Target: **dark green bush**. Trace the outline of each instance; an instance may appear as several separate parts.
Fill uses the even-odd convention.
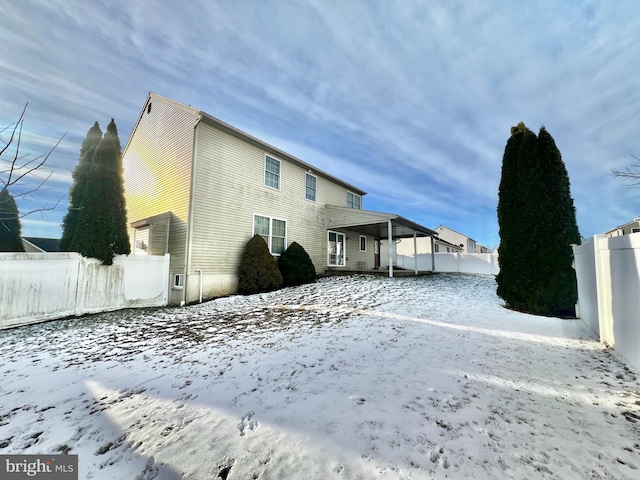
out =
[[[238,292],[242,294],[251,294],[271,291],[280,288],[283,282],[283,279],[276,262],[271,254],[265,241],[260,235],[256,234],[249,241],[246,245],[239,268],[238,275]]]
[[[303,247],[295,241],[281,254],[278,260],[278,266],[283,278],[283,282],[284,286],[294,286],[314,282],[317,278],[315,267],[311,259]]]

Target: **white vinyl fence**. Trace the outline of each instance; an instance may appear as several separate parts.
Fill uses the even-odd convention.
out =
[[[498,258],[497,253],[434,253],[435,272],[453,272],[497,275],[499,273]],[[432,270],[432,254],[417,254],[417,269],[420,271],[428,271]],[[415,262],[413,256],[397,255],[396,260],[398,266],[408,269],[414,269]]]
[[[640,372],[640,233],[611,238],[601,235],[594,236],[588,243],[573,247],[575,267],[578,285],[578,296],[577,315],[585,321],[600,337],[601,342],[613,347],[615,353]]]
[[[0,253],[0,328],[9,327],[76,315],[135,307],[164,306],[168,300],[169,272],[169,255],[159,256],[117,256],[111,266],[101,265],[98,260],[85,258],[76,253]]]

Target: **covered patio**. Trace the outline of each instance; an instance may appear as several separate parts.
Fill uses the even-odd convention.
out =
[[[415,264],[413,271],[418,276],[417,259],[417,245],[416,238],[421,237],[430,237],[431,241],[432,261],[432,270],[434,265],[433,252],[433,237],[437,236],[437,232],[396,214],[371,211],[338,206],[326,205],[327,219],[327,230],[343,229],[387,241],[388,257],[388,276],[393,278],[394,274],[393,256],[394,252],[393,246],[396,239],[413,238]]]

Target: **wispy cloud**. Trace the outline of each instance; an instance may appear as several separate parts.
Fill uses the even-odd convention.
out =
[[[364,207],[396,212],[432,227],[444,223],[485,243],[498,243],[495,212],[502,154],[511,126],[522,120],[534,131],[544,124],[557,141],[568,169],[582,233],[590,235],[624,222],[637,213],[635,193],[607,175],[611,168],[625,166],[640,149],[637,132],[640,92],[636,86],[640,73],[635,47],[640,41],[640,4],[636,2],[438,2],[396,2],[256,1],[240,0],[232,2],[76,2],[13,2],[0,6],[0,39],[7,53],[0,60],[1,78],[0,123],[14,120],[9,115],[29,100],[35,134],[54,138],[67,130],[69,142],[56,162],[68,173],[76,166],[80,142],[95,119],[105,124],[115,116],[124,145],[149,90],[203,110],[276,145],[369,191]]]

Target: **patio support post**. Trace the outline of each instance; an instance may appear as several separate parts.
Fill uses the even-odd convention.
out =
[[[418,270],[417,245],[417,240],[416,231],[414,231],[413,234],[414,257],[414,271],[415,275],[418,275]]]
[[[433,236],[430,236],[431,244],[431,250],[432,268],[432,272],[435,272],[435,255],[434,240]]]
[[[392,227],[392,222],[389,218],[388,223],[388,250],[389,272],[389,277],[392,278],[393,276],[393,260],[392,255],[393,249],[392,240],[393,242]]]

